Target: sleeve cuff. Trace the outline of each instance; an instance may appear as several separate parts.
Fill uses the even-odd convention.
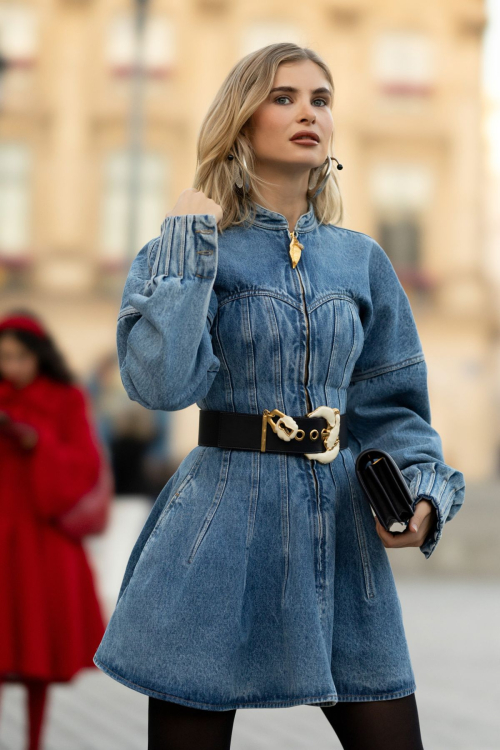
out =
[[[454,517],[463,503],[465,492],[465,483],[462,473],[440,462],[415,464],[401,471],[409,486],[412,502],[413,513],[417,503],[422,499],[430,500],[436,510],[437,520],[435,526],[419,549],[428,560],[442,536],[444,525]]]
[[[209,214],[184,214],[165,217],[161,225],[160,237],[151,250],[151,256],[149,260],[151,270],[150,274],[153,285],[157,284],[159,279],[164,276],[182,277],[214,280],[217,267],[217,252],[218,248],[217,221],[215,215]]]

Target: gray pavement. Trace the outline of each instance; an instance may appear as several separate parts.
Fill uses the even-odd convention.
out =
[[[425,750],[500,750],[500,680],[500,582],[492,578],[453,578],[433,571],[430,558],[427,569],[433,576],[407,576],[394,567],[417,685],[416,695]],[[69,686],[53,685],[50,690],[43,750],[147,750],[147,697],[121,685],[97,670],[85,670]],[[333,731],[319,708],[299,706],[285,709],[241,709],[237,711],[233,734],[232,750],[334,750],[341,747]],[[148,511],[148,506],[132,501],[115,505],[109,531],[99,539],[91,540],[89,551],[109,612],[113,606],[128,554]],[[23,750],[26,724],[24,688],[20,685],[3,685],[0,699],[0,750]],[[423,556],[417,549],[391,550],[391,563],[399,555]]]

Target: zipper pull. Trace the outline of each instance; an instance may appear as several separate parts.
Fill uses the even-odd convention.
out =
[[[299,242],[294,230],[290,235],[291,239],[289,250],[289,254],[291,259],[292,267],[295,268],[299,261],[301,256],[301,252],[304,246]]]

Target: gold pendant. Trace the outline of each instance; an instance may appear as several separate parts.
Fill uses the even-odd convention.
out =
[[[301,252],[304,246],[299,242],[294,232],[292,232],[292,239],[290,243],[289,252],[293,268],[295,268],[299,261],[301,256]]]

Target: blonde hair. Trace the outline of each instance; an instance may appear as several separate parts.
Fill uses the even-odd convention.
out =
[[[253,222],[255,206],[249,196],[249,192],[259,200],[265,200],[257,185],[266,183],[254,172],[254,150],[242,130],[253,113],[266,98],[271,88],[279,65],[309,59],[316,63],[322,70],[334,92],[332,75],[327,65],[313,50],[290,43],[275,43],[257,50],[243,57],[230,71],[216,95],[201,125],[197,143],[197,166],[193,183],[194,188],[202,191],[222,207],[224,214],[219,226],[221,232],[230,225],[240,224],[249,218]],[[315,187],[307,193],[307,199],[312,202],[315,214],[320,223],[340,223],[343,218],[343,204],[334,168],[324,188],[316,198],[312,197]],[[235,187],[235,167],[243,167],[242,156],[248,169],[242,169],[244,189]],[[319,173],[315,186],[320,183],[325,173],[325,168],[315,170]],[[233,161],[226,158],[230,152],[234,155]],[[328,150],[333,146],[333,131]],[[249,182],[245,190],[245,180]]]

